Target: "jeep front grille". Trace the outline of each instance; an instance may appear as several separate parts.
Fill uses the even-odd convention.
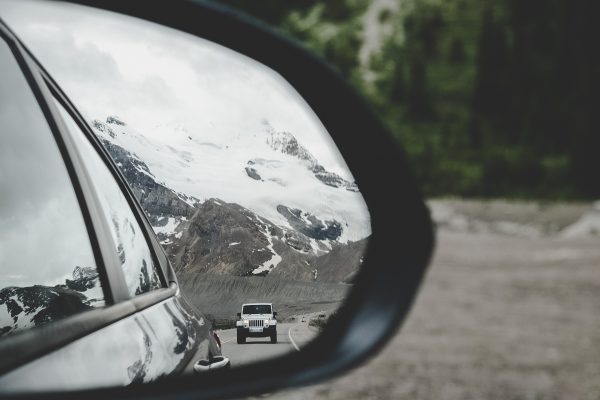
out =
[[[264,320],[250,320],[249,322],[249,326],[252,327],[263,327],[264,325]]]

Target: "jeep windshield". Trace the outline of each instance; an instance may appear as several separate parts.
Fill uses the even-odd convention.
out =
[[[243,308],[242,313],[245,314],[270,314],[271,312],[271,305],[244,305]]]

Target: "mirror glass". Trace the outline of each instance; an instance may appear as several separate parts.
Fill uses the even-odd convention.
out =
[[[211,323],[220,339],[222,355],[235,367],[299,350],[317,336],[344,300],[361,265],[371,231],[369,212],[351,173],[324,126],[302,97],[278,73],[239,53],[194,36],[142,20],[93,9],[55,2],[1,1],[1,17],[51,75],[91,127],[125,177],[147,215],[174,268],[182,293],[204,327]],[[187,357],[186,363],[216,355],[214,350],[198,348],[194,359]],[[148,371],[143,381],[157,378]],[[92,378],[82,385],[95,385]],[[202,373],[202,362],[194,370]],[[154,353],[153,364],[161,357]],[[132,383],[124,379],[117,384]]]

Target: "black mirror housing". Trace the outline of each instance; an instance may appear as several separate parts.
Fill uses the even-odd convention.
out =
[[[75,392],[31,395],[27,398],[54,398],[69,399],[92,398],[190,398],[203,399],[253,395],[282,388],[312,383],[340,373],[364,361],[384,345],[408,314],[432,252],[434,237],[430,216],[402,151],[396,141],[372,111],[335,70],[297,44],[267,28],[260,23],[219,3],[200,0],[176,0],[168,2],[144,2],[113,0],[73,0],[73,2],[144,19],[201,37],[243,54],[275,70],[295,88],[317,115],[335,142],[360,188],[371,215],[372,236],[361,269],[345,302],[320,336],[297,353],[233,369],[219,369],[207,375],[167,377],[155,382],[122,388],[110,388]]]

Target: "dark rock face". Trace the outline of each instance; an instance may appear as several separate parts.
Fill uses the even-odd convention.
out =
[[[270,132],[271,136],[268,142],[271,147],[275,150],[281,151],[283,153],[305,161],[312,165],[317,163],[315,158],[307,149],[303,147],[291,133],[287,132],[276,132],[273,130]]]
[[[344,188],[349,191],[355,192],[359,192],[357,185],[353,182],[349,182],[338,175],[334,173],[326,171],[320,164],[311,169],[316,178],[325,184],[332,187],[340,188]]]
[[[114,138],[116,137],[116,133],[105,123],[97,120],[92,120],[91,124],[94,128],[102,132],[108,133],[110,137]]]
[[[66,285],[69,289],[80,292],[83,292],[94,287],[98,284],[98,273],[96,269],[87,267],[81,267],[77,266],[73,272],[73,280],[66,279]]]
[[[109,124],[113,124],[123,126],[127,125],[126,124],[116,116],[108,116],[106,120],[106,123]]]
[[[352,252],[343,251],[347,247],[358,248],[358,245],[334,244],[331,264],[336,267],[327,268],[325,262],[319,262],[320,257],[314,253],[311,239],[324,240],[338,238],[342,231],[341,224],[334,221],[328,221],[324,224],[315,217],[302,211],[281,206],[281,212],[287,214],[294,229],[284,231],[267,220],[236,204],[226,203],[216,199],[211,199],[197,206],[197,211],[189,221],[183,221],[178,229],[182,237],[164,246],[178,274],[184,273],[206,273],[222,275],[247,276],[276,276],[282,279],[310,282],[318,281],[341,282],[360,265],[360,251]],[[272,258],[275,251],[282,259],[272,271],[265,270],[260,274],[253,274],[254,270]],[[315,271],[328,270],[322,277],[315,276]],[[323,246],[322,254],[329,250]],[[268,247],[271,239],[272,249]],[[340,262],[334,262],[338,257]]]
[[[189,217],[194,213],[193,207],[183,200],[195,200],[179,194],[157,182],[147,165],[125,149],[106,140],[100,139],[103,145],[109,153],[126,179],[136,197],[149,217],[152,224],[156,224],[160,216],[180,216]]]
[[[307,149],[303,147],[291,133],[285,132],[276,132],[271,129],[268,143],[273,149],[297,158],[305,162],[310,170],[316,178],[326,185],[337,188],[343,188],[349,191],[355,192],[359,192],[357,185],[353,182],[349,182],[335,173],[327,171]]]
[[[346,244],[334,244],[331,251],[325,254],[318,256],[311,254],[301,254],[294,251],[290,252],[278,247],[274,248],[283,255],[283,260],[278,267],[273,270],[268,276],[272,278],[276,277],[284,281],[297,281],[319,283],[352,283],[360,268],[368,243],[368,237],[359,241]]]
[[[87,290],[99,285],[97,271],[93,268],[78,267],[74,269],[72,279],[66,279],[64,285],[49,286],[37,285],[25,287],[6,287],[0,290],[0,307],[4,306],[13,321],[0,321],[0,336],[6,335],[22,329],[47,323],[93,308],[99,300],[103,305],[102,299],[95,299],[89,298],[84,294]]]
[[[303,212],[299,209],[292,209],[283,205],[277,205],[277,211],[286,218],[289,224],[297,231],[310,238],[318,240],[335,240],[341,236],[343,228],[341,224],[335,220],[322,222],[313,215],[308,213]]]
[[[365,238],[345,245],[335,245],[330,252],[317,258],[312,264],[317,272],[317,280],[320,282],[337,282],[352,283],[360,268],[367,249],[369,238]]]
[[[250,211],[236,204],[223,203],[213,198],[196,207],[196,212],[189,221],[183,222],[181,239],[166,248],[176,269],[182,271],[208,272],[241,276],[251,275],[252,271],[270,259],[274,255],[268,248],[269,242],[267,235],[282,236],[282,230],[265,219],[259,217]]]
[[[261,176],[259,175],[255,168],[248,166],[245,168],[246,174],[251,178],[260,181],[262,180]]]
[[[311,243],[305,235],[301,235],[295,232],[286,232],[284,236],[284,240],[287,245],[294,249],[298,251],[304,252],[308,252],[312,250]]]

